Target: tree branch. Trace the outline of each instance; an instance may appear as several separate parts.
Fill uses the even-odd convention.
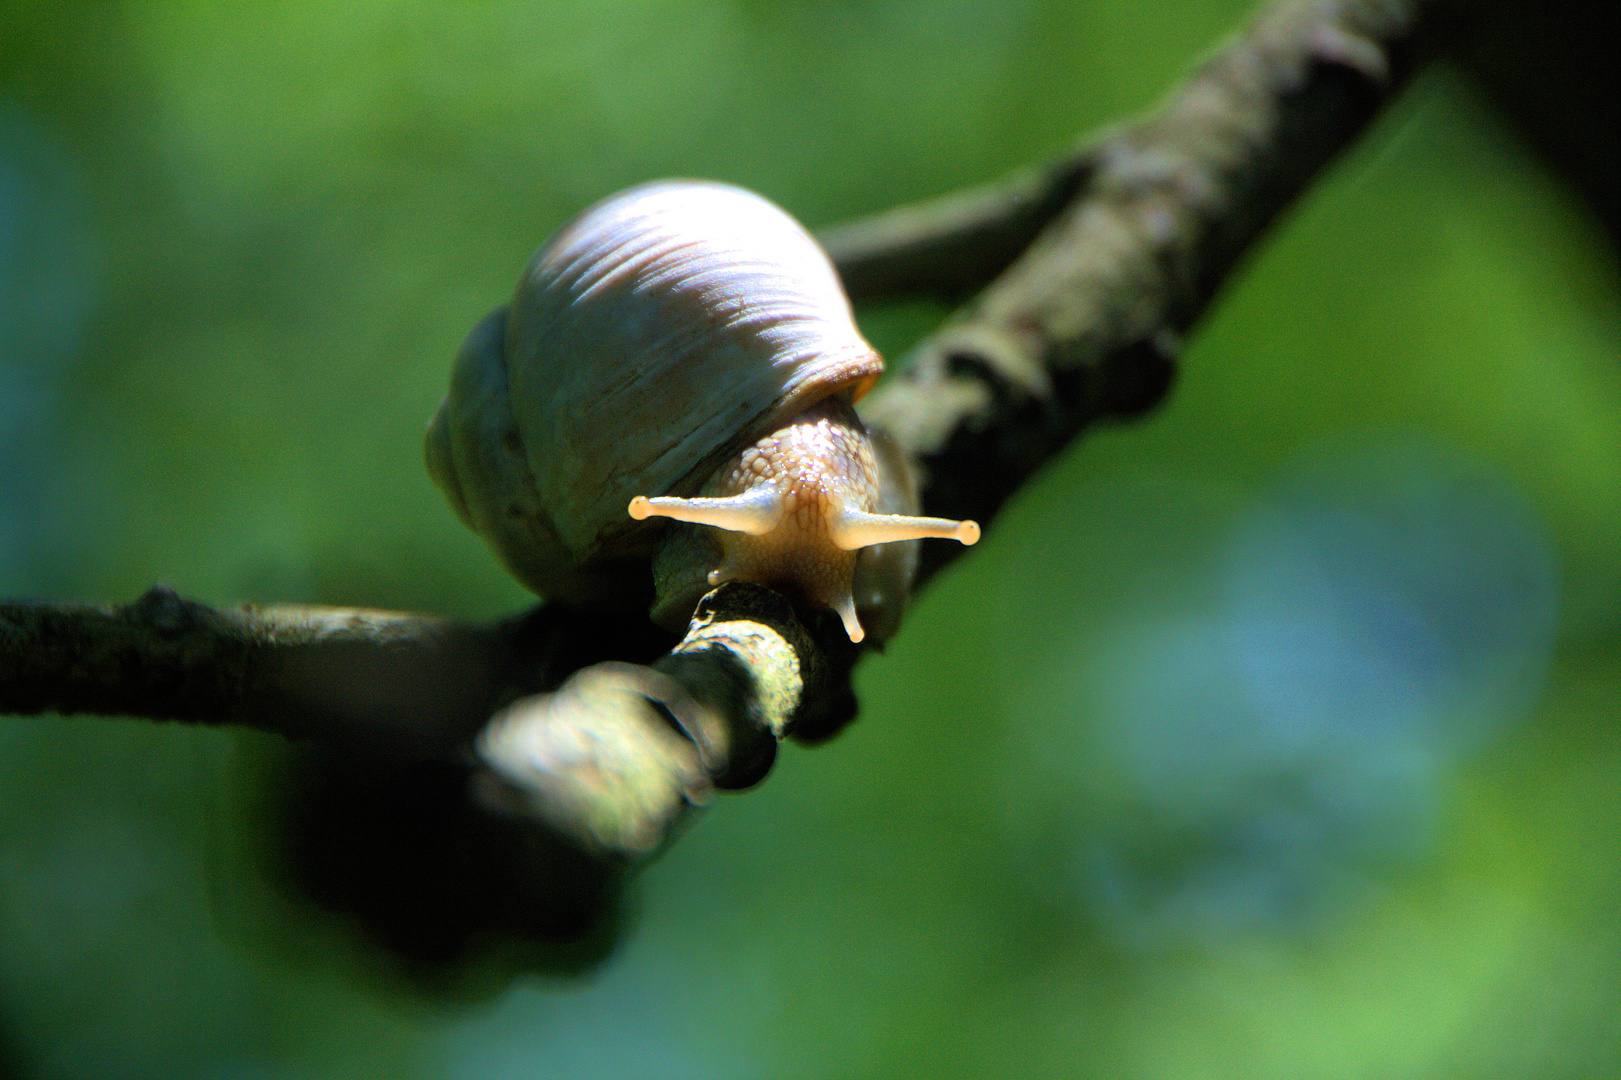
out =
[[[832,619],[819,641],[801,624],[791,604],[772,589],[733,581],[703,597],[684,640],[651,667],[609,661],[579,670],[555,692],[522,698],[492,719],[477,739],[477,755],[484,770],[478,790],[487,805],[542,820],[586,849],[617,857],[641,857],[659,848],[690,807],[702,804],[714,788],[746,789],[764,777],[774,760],[778,743],[792,731],[840,728],[855,711],[848,678],[858,653]]]
[[[952,321],[918,347],[908,368],[864,402],[863,415],[888,429],[923,468],[926,514],[988,522],[1029,476],[1096,418],[1136,415],[1157,403],[1168,389],[1183,337],[1215,297],[1239,259],[1328,163],[1363,131],[1438,39],[1444,0],[1287,0],[1263,8],[1248,31],[1216,52],[1151,115],[1107,134],[1036,175],[1020,174],[1000,187],[893,212],[834,230],[828,237],[859,299],[875,300],[921,293],[943,295],[937,275],[943,262],[970,280],[995,273],[995,281]],[[919,582],[961,553],[949,544],[925,547]]]
[[[985,290],[916,352],[909,368],[863,403],[868,417],[888,428],[921,466],[926,513],[988,521],[1029,476],[1094,419],[1137,414],[1159,401],[1169,386],[1179,345],[1246,250],[1391,98],[1435,39],[1443,0],[1284,0],[1263,10],[1250,28],[1211,56],[1156,112],[1046,166],[975,191],[828,230],[823,236],[858,302],[922,294],[953,300]],[[377,746],[405,756],[450,754],[477,738],[478,790],[488,806],[519,811],[602,858],[636,859],[658,848],[681,818],[715,787],[744,787],[764,776],[781,737],[825,738],[855,714],[848,678],[858,655],[832,621],[757,586],[729,586],[707,596],[686,638],[677,645],[650,624],[550,605],[489,625],[358,610],[267,607],[216,611],[157,588],[127,606],[0,604],[0,712],[86,712],[247,726],[347,746]],[[955,544],[925,546],[923,579],[959,553]]]
[[[18,602],[0,603],[0,712],[21,715],[42,713],[118,715],[206,724],[235,724],[300,739],[383,748],[405,756],[440,753],[466,742],[499,706],[524,692],[555,685],[578,667],[609,657],[650,661],[670,646],[663,631],[543,606],[518,616],[483,625],[430,616],[355,609],[295,606],[209,608],[160,586],[123,606]]]
[[[550,605],[490,624],[358,609],[289,606],[213,609],[156,586],[128,605],[0,603],[0,707],[13,714],[84,713],[243,726],[401,762],[456,754],[473,742],[489,777],[480,789],[490,807],[536,814],[575,844],[607,856],[636,856],[652,851],[690,806],[706,801],[709,790],[751,787],[769,771],[779,741],[791,732],[813,738],[839,729],[855,712],[848,679],[857,655],[835,620],[817,619],[808,631],[786,598],[763,586],[733,582],[705,596],[680,644],[650,624],[627,628],[621,613],[603,618]]]

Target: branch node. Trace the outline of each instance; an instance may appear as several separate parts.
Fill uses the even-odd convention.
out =
[[[131,606],[134,616],[148,625],[161,636],[171,638],[178,635],[186,626],[189,620],[185,602],[172,588],[156,583],[139,597]]]

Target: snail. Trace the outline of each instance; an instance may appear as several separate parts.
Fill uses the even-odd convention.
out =
[[[428,426],[425,454],[428,470],[464,522],[485,538],[516,577],[542,595],[569,604],[651,604],[652,619],[680,633],[704,592],[728,580],[744,580],[784,588],[837,613],[851,641],[886,638],[899,622],[916,559],[914,539],[945,536],[972,545],[980,534],[975,522],[913,516],[917,496],[902,456],[884,436],[867,431],[853,407],[881,373],[883,361],[859,333],[836,272],[820,246],[789,214],[759,195],[716,182],[662,181],[638,186],[593,205],[563,227],[533,257],[510,302],[477,325],[458,353],[448,394]]]

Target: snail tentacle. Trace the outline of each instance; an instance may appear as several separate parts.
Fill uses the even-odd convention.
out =
[[[830,524],[831,539],[836,546],[845,550],[855,550],[874,545],[899,541],[932,538],[956,539],[967,547],[977,543],[981,530],[975,521],[893,515],[872,514],[846,507]]]
[[[655,497],[637,496],[628,505],[628,515],[637,521],[656,516],[758,536],[771,532],[781,522],[784,511],[782,498],[773,486],[763,485],[733,496],[713,498],[684,498],[669,496]]]

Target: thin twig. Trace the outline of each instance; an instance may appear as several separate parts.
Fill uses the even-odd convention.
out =
[[[902,207],[819,231],[817,237],[834,261],[849,296],[858,304],[923,296],[949,303],[959,302],[989,284],[1027,249],[1032,240],[1082,191],[1094,167],[1091,153],[1084,149],[1045,168],[1025,170],[996,182],[929,202]]]

